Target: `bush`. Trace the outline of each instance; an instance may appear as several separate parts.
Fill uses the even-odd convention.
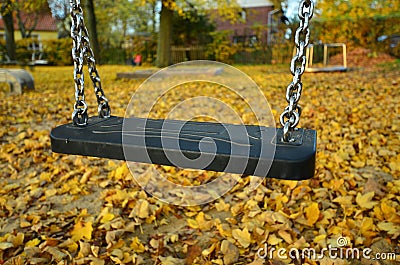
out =
[[[143,65],[151,65],[156,61],[157,45],[156,36],[133,36],[126,40],[125,55],[125,63],[130,64],[133,57],[137,54],[142,54],[142,61]]]
[[[396,44],[398,45],[390,49],[390,55],[397,57],[395,58],[400,58],[400,44]]]
[[[20,39],[15,42],[16,46],[16,60],[20,62],[25,63],[31,61],[32,57],[32,51],[28,49],[28,48],[31,43],[31,39]]]
[[[71,65],[72,63],[71,51],[72,45],[72,40],[68,38],[62,39],[46,40],[42,41],[43,49],[43,53],[41,59],[47,60],[51,65]],[[16,60],[21,63],[27,63],[32,61],[32,55],[33,51],[28,48],[32,45],[32,41],[29,37],[25,39],[20,39],[15,42],[16,48]],[[1,39],[0,42],[0,61],[6,61],[6,55],[7,53],[6,48],[6,44],[5,40]],[[34,59],[39,59],[37,55]]]
[[[101,51],[101,60],[103,64],[125,64],[126,60],[126,52],[124,49],[120,48],[103,48]]]
[[[6,53],[7,55],[6,48],[6,43],[5,39],[0,39],[0,61],[6,61]]]
[[[213,41],[209,44],[207,46],[206,50],[206,54],[210,59],[226,63],[233,63],[233,57],[236,53],[238,51],[238,47],[236,45],[232,45],[232,43],[230,39],[231,31],[217,31],[219,32],[215,32],[211,33],[211,34]]]
[[[60,39],[48,40],[42,41],[43,45],[44,51],[43,59],[48,60],[49,64],[61,66],[66,65],[72,65],[73,63],[71,54],[72,44],[72,40],[69,38],[62,38],[64,39]]]

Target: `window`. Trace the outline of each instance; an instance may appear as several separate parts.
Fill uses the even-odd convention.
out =
[[[251,35],[249,38],[249,47],[253,47],[258,43],[258,39],[256,35]]]
[[[238,13],[239,18],[243,21],[241,22],[247,22],[247,13],[245,9],[242,9],[242,11]]]
[[[233,39],[233,43],[236,44],[241,44],[245,43],[246,40],[246,36],[234,36]]]

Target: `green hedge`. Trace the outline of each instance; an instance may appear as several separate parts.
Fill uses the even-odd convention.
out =
[[[101,51],[101,60],[103,64],[121,65],[126,63],[126,56],[127,58],[126,52],[124,49],[118,48],[103,48]]]
[[[71,49],[72,45],[72,40],[68,39],[56,39],[52,40],[46,40],[42,41],[43,49],[42,59],[46,60],[52,65],[72,65]],[[32,59],[32,51],[28,48],[32,41],[29,37],[28,39],[21,39],[16,41],[16,61],[23,63],[29,63]],[[0,40],[0,52],[3,56],[0,59],[4,61],[6,60],[5,54],[7,54],[5,40]]]
[[[42,40],[43,50],[42,59],[47,60],[50,65],[64,66],[65,65],[72,65],[73,63],[71,54],[72,44],[72,40],[69,38],[63,38],[65,39]],[[127,56],[125,50],[118,48],[104,48],[101,53],[102,61],[106,64],[124,64]],[[29,63],[32,59],[32,51],[28,48],[32,41],[30,38],[27,39],[16,40],[16,60],[21,63]],[[6,45],[4,40],[0,40],[0,52],[3,56],[0,60],[6,60],[5,56],[6,52]]]

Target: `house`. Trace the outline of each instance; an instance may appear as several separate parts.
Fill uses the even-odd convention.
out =
[[[216,27],[217,31],[228,30],[232,31],[231,39],[233,43],[241,43],[250,46],[256,42],[267,43],[267,26],[269,21],[268,16],[269,13],[274,10],[274,6],[270,1],[266,0],[237,0],[238,3],[242,10],[238,15],[241,19],[236,23],[232,24],[230,21],[215,19]],[[257,32],[257,28],[261,30]]]
[[[22,21],[25,26],[25,29],[28,31],[32,30],[30,33],[29,43],[26,48],[30,54],[28,59],[36,64],[47,64],[47,60],[42,60],[43,50],[42,40],[58,39],[58,30],[57,26],[56,21],[52,16],[50,9],[47,7],[42,10],[39,14],[29,14],[21,12],[20,14],[20,21]],[[14,37],[16,41],[21,40],[22,36],[19,25],[18,20],[14,14]],[[6,40],[6,38],[4,21],[0,15],[0,39]],[[5,51],[1,49],[0,54],[1,61],[10,63],[10,59]]]
[[[32,28],[35,22],[35,19],[37,19],[36,25],[33,30],[31,35],[33,38],[41,40],[56,39],[58,38],[58,31],[57,26],[56,19],[52,17],[50,9],[45,9],[42,14],[38,15],[32,14],[21,13],[21,20],[25,22],[26,28]],[[15,40],[18,40],[22,38],[18,23],[15,15],[14,18],[14,22]],[[5,39],[5,28],[3,20],[0,15],[0,38]]]

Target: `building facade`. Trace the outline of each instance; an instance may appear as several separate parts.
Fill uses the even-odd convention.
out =
[[[238,3],[242,9],[238,14],[239,19],[237,23],[232,23],[229,21],[217,19],[215,21],[216,25],[216,29],[219,31],[227,30],[232,31],[231,39],[234,44],[240,43],[250,47],[257,42],[265,43],[267,42],[268,34],[267,28],[268,24],[268,13],[274,10],[274,6],[270,1],[264,0],[238,0]]]
[[[29,14],[21,13],[21,20],[25,22],[26,28],[28,29],[33,27],[34,29],[31,34],[33,38],[41,40],[56,39],[58,38],[58,31],[57,26],[56,19],[52,17],[50,10],[47,11],[40,15]],[[22,37],[17,20],[14,15],[14,32],[15,40],[23,39]],[[3,19],[0,16],[0,38],[5,39],[5,27]]]

